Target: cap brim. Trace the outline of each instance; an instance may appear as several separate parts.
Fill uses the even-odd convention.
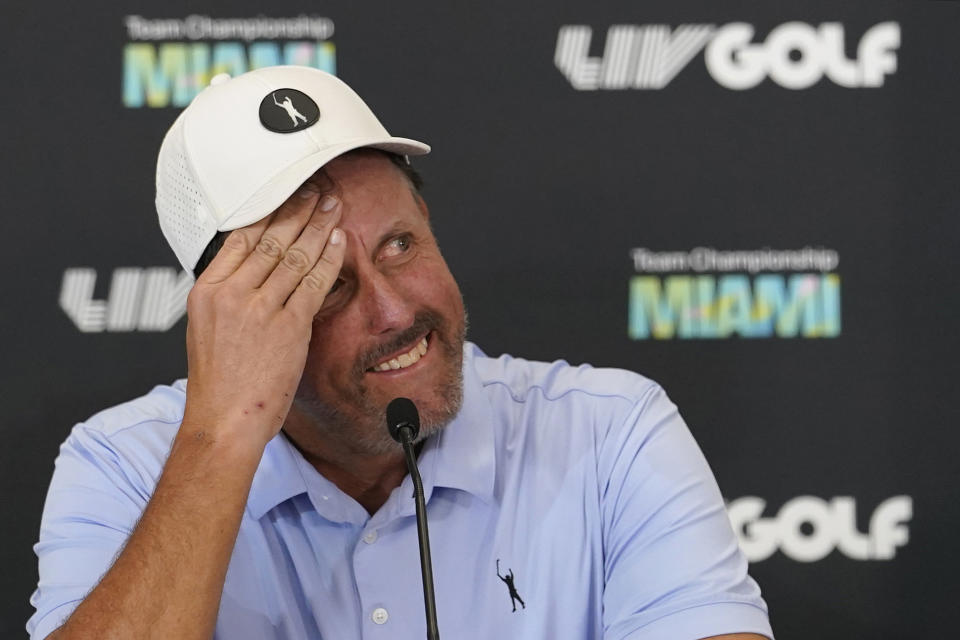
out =
[[[253,224],[273,212],[295,192],[309,177],[326,164],[340,155],[359,148],[373,148],[401,155],[424,155],[430,152],[430,146],[415,140],[398,137],[386,137],[371,139],[355,139],[328,147],[314,154],[309,155],[290,165],[271,178],[218,227],[218,231],[227,231]]]

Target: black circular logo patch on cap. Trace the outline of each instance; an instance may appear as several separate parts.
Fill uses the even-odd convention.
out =
[[[320,116],[319,108],[311,98],[296,89],[285,88],[276,90],[267,95],[262,101],[259,108],[259,117],[261,122],[267,129],[279,133],[290,133],[299,131],[309,127],[316,123]]]

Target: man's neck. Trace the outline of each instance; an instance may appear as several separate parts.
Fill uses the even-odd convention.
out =
[[[403,452],[399,448],[386,454],[373,455],[360,453],[329,439],[321,438],[305,417],[292,410],[284,426],[283,433],[317,471],[360,504],[372,515],[385,503],[393,489],[399,486],[408,473]]]

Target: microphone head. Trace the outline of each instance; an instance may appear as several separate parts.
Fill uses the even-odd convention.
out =
[[[391,401],[386,408],[387,426],[389,432],[392,438],[398,442],[403,442],[400,432],[402,428],[409,428],[412,432],[410,440],[415,440],[419,432],[420,427],[419,414],[414,404],[410,399],[403,397],[398,397]]]

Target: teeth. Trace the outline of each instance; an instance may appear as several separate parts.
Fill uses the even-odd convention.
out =
[[[417,362],[426,352],[429,347],[425,336],[419,343],[408,352],[373,367],[374,371],[381,371],[381,372],[405,368]]]

